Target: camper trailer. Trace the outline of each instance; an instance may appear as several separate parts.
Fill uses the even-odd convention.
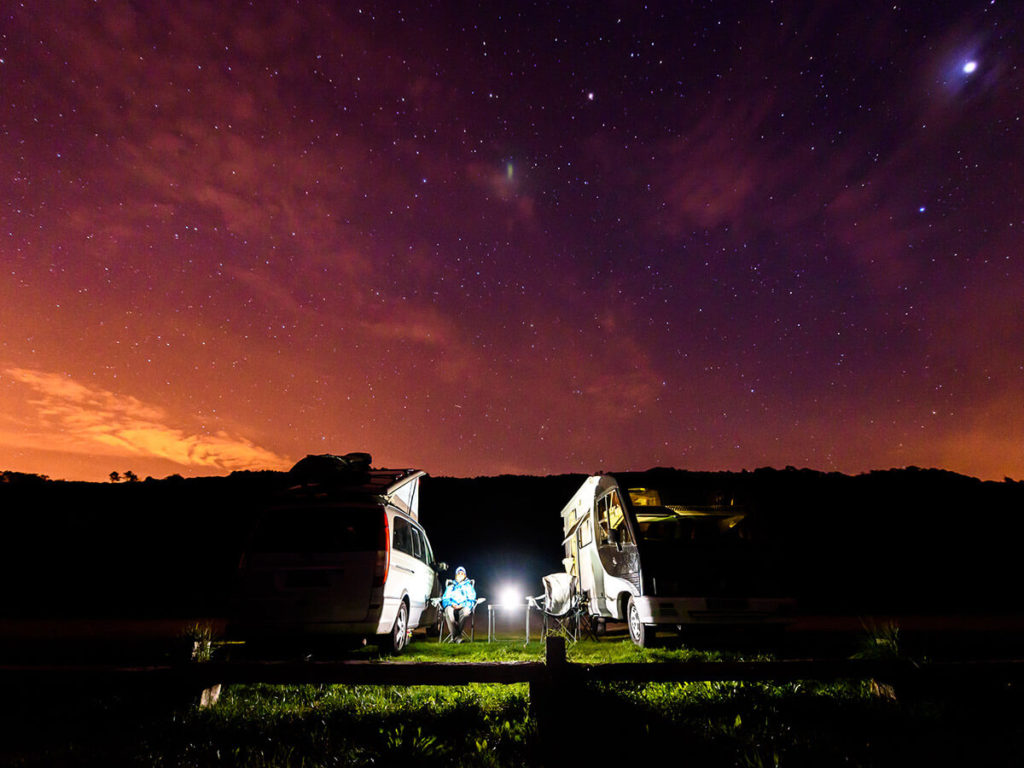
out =
[[[603,474],[589,477],[562,510],[564,563],[590,614],[600,627],[606,620],[626,621],[632,641],[643,647],[651,644],[660,628],[678,630],[697,625],[753,625],[780,622],[793,608],[793,601],[778,596],[764,558],[765,547],[754,547],[745,512],[730,499],[715,498],[713,503],[691,504],[696,491],[681,480],[682,473],[660,470],[639,473]]]
[[[326,455],[308,456],[293,467],[288,476],[288,489],[264,509],[247,544],[240,564],[237,603],[229,633],[235,638],[256,643],[267,640],[284,641],[331,637],[338,643],[370,641],[392,653],[402,652],[414,627],[434,624],[435,612],[429,600],[438,594],[438,574],[448,567],[435,561],[428,535],[419,522],[419,481],[426,473],[413,469],[374,469],[369,454],[354,453],[343,456]]]

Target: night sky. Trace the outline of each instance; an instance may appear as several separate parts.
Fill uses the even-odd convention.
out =
[[[1024,478],[1024,53],[1023,7],[1015,2],[579,3],[568,6],[520,3],[7,2],[0,14],[0,468],[98,482],[114,469],[158,477],[286,468],[307,453],[370,451],[378,465],[420,467],[435,475],[586,472],[667,466],[719,470],[791,465],[852,473],[916,464],[993,479]]]

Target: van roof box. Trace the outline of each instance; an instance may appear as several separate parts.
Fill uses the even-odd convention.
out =
[[[411,468],[401,469],[370,468],[371,456],[367,453],[349,453],[342,456],[330,454],[308,455],[297,463],[288,473],[290,485],[285,493],[291,498],[336,499],[362,499],[372,497],[396,506],[418,520],[419,503],[418,494],[419,479],[427,474],[423,471]]]
[[[327,485],[344,484],[356,484],[365,481],[373,458],[369,453],[353,452],[341,456],[330,454],[308,455],[296,463],[289,471],[290,479],[297,485],[323,484]]]

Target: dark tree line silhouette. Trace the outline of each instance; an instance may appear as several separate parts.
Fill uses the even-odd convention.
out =
[[[747,508],[754,538],[779,552],[765,577],[778,582],[809,611],[866,614],[894,611],[964,612],[1020,611],[1024,606],[1015,565],[1024,529],[1024,482],[985,482],[946,471],[912,468],[848,475],[790,468],[738,472],[692,472],[659,468],[666,479],[691,489],[695,501],[728,496]],[[179,476],[122,483],[65,482],[16,472],[0,473],[0,574],[9,586],[0,614],[37,616],[104,615],[130,616],[217,615],[228,609],[232,580],[246,537],[260,510],[286,484],[285,474],[267,471],[188,479]],[[561,569],[561,509],[585,477],[579,474],[543,477],[506,476],[471,478],[427,477],[422,484],[421,515],[439,559],[466,566],[477,578],[482,595],[497,589],[499,581],[512,579],[528,591],[540,591],[540,576]]]

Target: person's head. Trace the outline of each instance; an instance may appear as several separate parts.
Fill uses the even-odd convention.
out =
[[[455,576],[456,581],[461,581],[465,580],[466,576],[466,570],[463,566],[456,567]]]

